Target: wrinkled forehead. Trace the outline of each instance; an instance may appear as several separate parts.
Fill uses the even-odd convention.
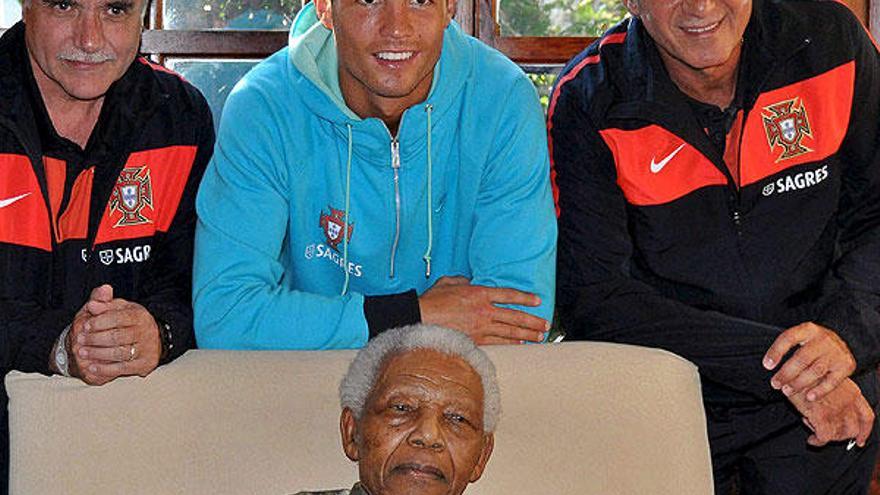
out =
[[[400,389],[423,389],[438,396],[457,397],[463,400],[470,400],[482,405],[483,399],[483,388],[480,376],[467,361],[460,357],[428,349],[416,349],[396,353],[386,357],[383,361],[371,394],[372,395],[388,393]]]
[[[125,6],[129,5],[135,8],[140,8],[141,12],[145,13],[151,2],[151,0],[71,0],[70,4],[81,5],[87,7],[98,7],[121,6]],[[23,0],[22,5],[23,7],[27,8],[34,3],[44,3],[48,5],[52,4],[51,0]]]

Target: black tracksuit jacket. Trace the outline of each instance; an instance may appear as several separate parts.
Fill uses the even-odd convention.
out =
[[[880,57],[870,38],[845,6],[832,1],[756,1],[745,35],[738,89],[743,105],[735,115],[722,152],[698,122],[686,96],[672,82],[659,59],[658,50],[638,19],[624,20],[570,62],[559,77],[551,99],[548,124],[560,230],[558,258],[558,306],[564,328],[572,337],[666,348],[695,362],[700,368],[707,406],[745,406],[785,400],[768,385],[772,373],[763,369],[760,359],[782,330],[809,320],[833,329],[845,340],[857,360],[857,379],[870,403],[875,401],[873,370],[880,357],[880,70]]]
[[[167,360],[175,358],[193,346],[191,295],[192,254],[195,218],[194,201],[198,184],[212,152],[214,135],[211,113],[202,95],[190,84],[139,57],[108,91],[98,122],[85,149],[73,154],[52,128],[27,59],[23,24],[19,23],[0,38],[0,261],[0,375],[12,370],[48,373],[51,349],[59,335],[86,301],[92,289],[104,283],[113,285],[114,296],[143,304],[158,321],[170,325],[173,346]],[[5,455],[6,397],[4,389],[0,403],[0,454]],[[5,460],[0,456],[0,472],[5,468]]]

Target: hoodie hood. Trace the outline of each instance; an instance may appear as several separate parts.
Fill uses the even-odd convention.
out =
[[[357,121],[361,120],[355,113],[348,108],[344,100],[339,83],[338,70],[338,60],[335,41],[332,31],[323,26],[317,17],[313,1],[302,8],[296,17],[290,31],[288,44],[290,61],[300,74],[310,82],[333,103],[347,119]]]

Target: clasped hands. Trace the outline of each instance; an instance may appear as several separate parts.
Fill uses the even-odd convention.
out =
[[[121,376],[135,375],[146,376],[157,367],[161,353],[161,342],[157,323],[151,314],[142,305],[119,298],[113,298],[113,288],[108,284],[93,289],[89,299],[75,316],[68,335],[67,348],[69,353],[70,373],[91,385],[101,385]]]
[[[765,369],[773,370],[790,350],[799,347],[771,379],[771,386],[784,394],[803,416],[803,421],[813,432],[807,442],[814,446],[822,446],[832,441],[854,440],[860,447],[864,446],[874,424],[874,412],[861,393],[858,387],[849,377],[855,370],[856,362],[846,343],[832,330],[811,322],[807,322],[788,329],[779,335],[762,359]]]

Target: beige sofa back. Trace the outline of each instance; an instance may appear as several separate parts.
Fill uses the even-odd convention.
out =
[[[339,441],[337,386],[354,351],[294,352],[244,352],[193,351],[145,378],[125,378],[101,387],[88,387],[73,379],[14,373],[6,376],[10,413],[12,494],[290,494],[301,490],[347,487],[357,479],[356,466],[344,458]],[[490,347],[486,349],[497,366],[502,394],[503,415],[497,431],[495,452],[482,479],[468,489],[467,495],[522,494],[649,494],[704,495],[712,492],[711,468],[698,377],[692,364],[662,351],[613,344],[569,343],[552,345]]]

